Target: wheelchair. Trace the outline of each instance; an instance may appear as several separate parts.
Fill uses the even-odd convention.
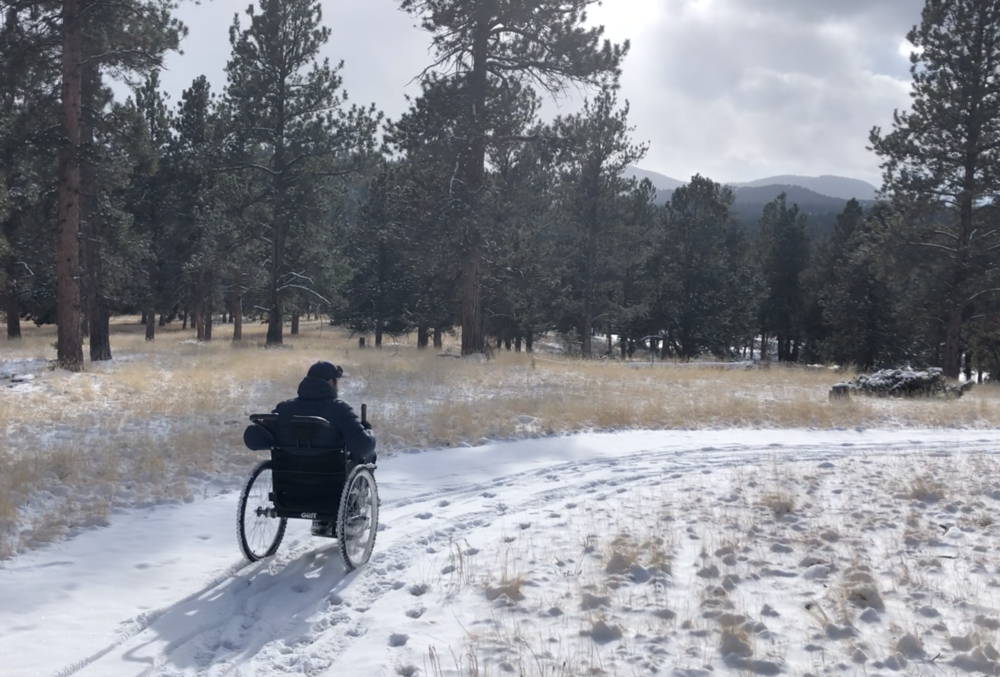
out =
[[[355,463],[346,449],[332,446],[336,436],[332,425],[325,418],[310,416],[280,416],[276,414],[252,414],[243,441],[249,449],[257,451],[270,449],[271,458],[256,465],[240,496],[237,514],[238,544],[247,559],[252,562],[274,556],[283,538],[288,519],[313,519],[313,535],[337,538],[341,555],[348,571],[365,564],[372,554],[378,527],[379,498],[374,476],[375,464]],[[333,524],[333,530],[317,532],[316,523]]]

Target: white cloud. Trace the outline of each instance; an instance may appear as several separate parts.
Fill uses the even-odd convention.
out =
[[[684,179],[697,171],[720,180],[745,180],[778,173],[844,174],[877,182],[877,161],[865,148],[871,126],[889,126],[893,109],[908,105],[908,56],[900,42],[919,17],[922,0],[839,0],[835,3],[812,0],[607,0],[590,11],[591,22],[605,25],[612,41],[631,40],[633,47],[624,66],[622,95],[630,100],[637,139],[650,141],[645,167]],[[410,81],[430,61],[428,35],[391,0],[324,0],[325,19],[334,32],[326,53],[335,61],[345,59],[344,82],[354,102],[374,101],[392,117],[405,110],[404,93],[417,91]],[[179,11],[191,28],[184,55],[170,58],[164,82],[177,96],[192,78],[204,72],[220,90],[229,49],[227,31],[234,12],[242,12],[249,0],[217,0],[200,4],[184,3]],[[577,96],[544,107],[553,114],[575,107]]]

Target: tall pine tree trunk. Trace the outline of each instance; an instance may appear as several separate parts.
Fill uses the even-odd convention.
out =
[[[268,321],[268,328],[266,338],[266,345],[281,345],[283,341],[283,314],[279,287],[281,271],[280,261],[284,254],[284,232],[275,232],[274,237],[270,277]],[[276,226],[276,230],[282,231],[284,226]]]
[[[943,357],[943,371],[945,376],[949,378],[958,378],[961,370],[961,331],[963,310],[959,303],[952,303],[949,308],[946,320],[944,352]]]
[[[6,317],[7,339],[21,339],[20,314],[20,304],[18,296],[16,277],[17,271],[17,265],[13,257],[9,255],[5,262],[6,281],[2,295],[3,307]],[[11,240],[10,236],[14,229],[14,225],[11,221],[5,224],[4,231]]]
[[[429,331],[427,325],[419,325],[417,333],[417,345],[418,349],[427,349],[429,342]]]
[[[154,341],[155,339],[156,328],[155,313],[155,307],[150,304],[145,312],[148,319],[145,326],[145,341]]]
[[[461,278],[462,299],[461,304],[462,338],[462,354],[466,355],[483,352],[484,338],[482,330],[480,301],[481,295],[481,253],[478,244],[466,243]]]
[[[80,328],[81,308],[79,248],[81,181],[79,154],[81,137],[80,130],[82,40],[80,0],[62,0],[63,41],[62,68],[62,125],[63,139],[59,155],[58,213],[58,230],[56,255],[57,359],[59,367],[72,371],[82,371],[84,364]]]
[[[0,297],[6,317],[7,339],[21,339],[19,300],[17,294],[16,272],[17,265],[12,252],[3,261],[6,279],[3,291]],[[3,31],[12,34],[19,30],[20,11],[9,4],[4,18]],[[2,223],[2,232],[10,245],[14,245],[14,234],[18,228],[17,215],[15,211]],[[5,107],[0,112],[0,116],[11,115],[16,110],[17,100],[13,90],[0,97]],[[6,81],[12,81],[19,66],[16,60],[8,60],[2,76]],[[6,152],[0,160],[6,168],[14,165],[14,155],[13,144],[4,144]]]
[[[953,262],[954,270],[945,327],[945,342],[942,368],[946,377],[956,379],[960,376],[962,365],[962,325],[967,301],[964,297],[967,293],[968,268],[969,264],[967,259],[973,224],[974,200],[977,163],[969,156],[965,168],[964,190],[959,199],[959,225],[958,240]]]
[[[382,348],[383,336],[383,329],[381,320],[376,322],[375,329],[375,348]]]
[[[81,117],[81,232],[82,236],[81,251],[90,357],[91,362],[112,360],[110,341],[110,314],[104,292],[101,224],[97,206],[97,184],[94,141],[95,116],[100,106],[101,78],[97,62],[89,57],[82,71],[81,100],[87,103]],[[147,325],[153,325],[155,318],[151,318]],[[92,46],[88,48],[88,57],[93,50]]]
[[[293,311],[291,318],[291,323],[290,334],[294,336],[299,335],[300,325],[300,313],[297,311]]]
[[[231,311],[230,311],[233,322],[233,333],[232,340],[235,342],[242,340],[242,322],[243,318],[242,307],[242,296],[238,295],[234,295],[232,301]]]
[[[443,331],[439,328],[435,328],[433,331],[433,347],[436,349],[443,349]]]
[[[202,340],[209,343],[212,339],[213,327],[213,310],[211,296],[207,296],[205,303],[205,309],[203,313],[203,335]]]
[[[7,339],[21,339],[20,314],[19,301],[13,281],[8,279],[6,291],[4,295],[4,309],[6,317],[7,335]]]
[[[472,70],[470,75],[466,113],[469,117],[472,137],[465,152],[462,175],[464,180],[459,188],[465,194],[462,202],[464,210],[463,251],[464,259],[461,274],[461,301],[462,355],[484,352],[484,340],[481,302],[482,250],[482,240],[478,218],[478,204],[485,177],[486,147],[485,113],[488,90],[488,53],[491,28],[491,9],[488,3],[481,3],[475,25],[472,49]]]
[[[593,323],[589,307],[589,303],[585,302],[585,307],[584,314],[579,331],[581,335],[581,354],[584,358],[588,358],[592,357],[592,339]]]

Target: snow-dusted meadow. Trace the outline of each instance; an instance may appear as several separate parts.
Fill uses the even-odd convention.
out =
[[[371,564],[346,576],[332,542],[310,537],[305,523],[294,523],[276,559],[248,566],[240,561],[232,534],[233,495],[117,514],[108,526],[12,559],[0,571],[0,654],[10,675],[409,675],[996,674],[1000,607],[996,472],[1000,435],[993,431],[732,431],[591,434],[394,456],[380,464],[383,528]]]
[[[27,342],[0,370],[27,376],[0,386],[0,528],[10,557],[0,562],[0,671],[5,675],[505,675],[1000,674],[1000,557],[996,556],[1000,400],[986,387],[957,402],[826,401],[826,388],[842,377],[819,370],[741,370],[581,363],[551,355],[509,356],[484,364],[415,353],[408,345],[360,353],[346,338],[314,325],[285,351],[195,345],[167,332],[154,346],[123,337],[114,363],[75,376],[46,370],[44,344]],[[304,521],[294,521],[276,558],[250,566],[242,561],[234,537],[236,490],[259,456],[239,446],[245,416],[291,394],[305,364],[322,357],[346,364],[345,398],[369,402],[383,452],[379,465],[382,527],[370,565],[345,575],[334,542],[310,536]]]

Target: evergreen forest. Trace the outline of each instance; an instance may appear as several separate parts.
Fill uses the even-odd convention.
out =
[[[928,0],[912,31],[912,106],[864,140],[881,163],[883,182],[877,202],[848,201],[831,228],[815,229],[794,201],[781,194],[751,219],[736,218],[733,188],[697,174],[662,202],[650,181],[627,177],[648,150],[617,87],[630,44],[612,42],[585,17],[592,0],[398,0],[427,33],[430,62],[415,66],[420,91],[395,120],[347,96],[339,65],[321,57],[332,36],[316,0],[258,0],[232,18],[223,88],[212,88],[217,74],[198,74],[177,100],[168,99],[160,80],[165,54],[182,47],[186,32],[172,0],[0,0],[0,296],[8,340],[18,340],[23,323],[58,325],[58,366],[80,371],[86,360],[112,360],[111,316],[140,315],[150,342],[162,326],[178,322],[200,341],[241,340],[244,322],[266,323],[269,347],[297,333],[301,318],[319,316],[380,346],[386,338],[415,332],[419,348],[440,347],[445,334],[460,335],[462,354],[533,349],[542,335],[558,331],[582,358],[626,358],[647,349],[666,359],[764,359],[873,368],[893,365],[942,366],[948,376],[1000,368],[1000,0]],[[544,120],[541,102],[572,87],[587,96],[579,110]]]

